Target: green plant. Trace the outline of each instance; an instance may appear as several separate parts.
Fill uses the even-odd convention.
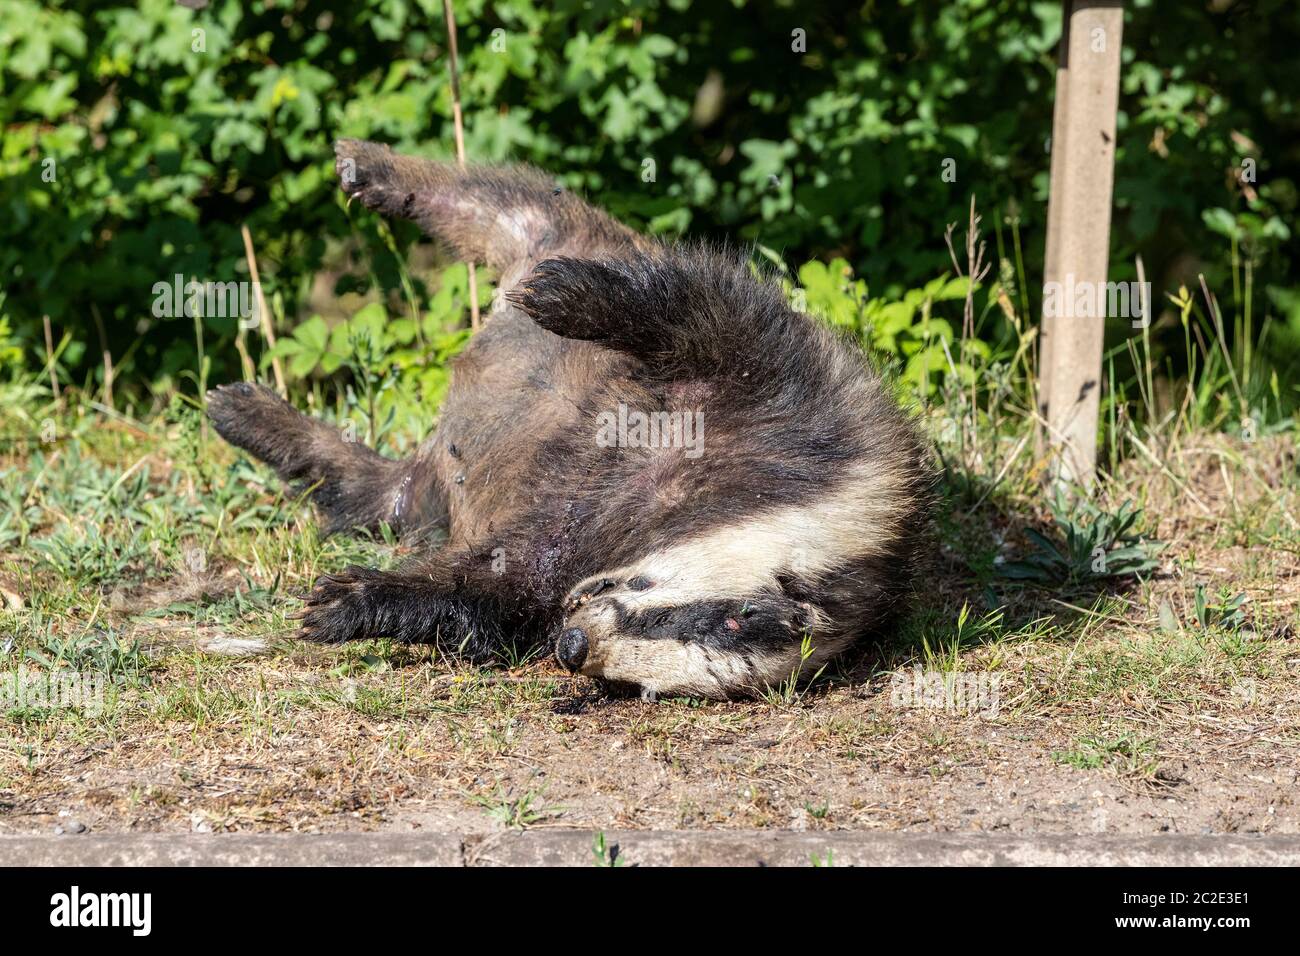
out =
[[[40,649],[28,648],[24,656],[52,674],[61,671],[92,672],[116,683],[131,684],[139,683],[147,667],[137,640],[125,645],[112,631],[96,631],[69,638],[48,637]]]
[[[1124,775],[1148,776],[1156,769],[1155,740],[1130,733],[1123,733],[1113,737],[1098,735],[1080,737],[1069,750],[1052,752],[1053,759],[1060,763],[1082,770],[1093,770],[1112,767]]]
[[[805,633],[800,643],[800,658],[789,676],[781,681],[777,687],[768,687],[765,692],[765,698],[769,704],[788,706],[800,700],[806,690],[822,676],[826,669],[825,663],[810,677],[803,679],[803,671],[815,651],[810,634]]]
[[[593,840],[592,850],[595,866],[600,867],[612,868],[623,867],[625,863],[617,845],[607,845],[605,831],[598,831]]]
[[[550,807],[543,808],[540,803],[541,789],[529,790],[517,797],[511,796],[499,786],[491,796],[473,796],[473,801],[482,807],[489,817],[503,826],[523,830],[555,814],[562,808]]]
[[[1247,617],[1244,606],[1248,596],[1243,592],[1229,598],[1226,593],[1221,593],[1213,604],[1207,597],[1204,585],[1197,584],[1194,596],[1194,611],[1197,624],[1203,630],[1237,630],[1246,623]]]
[[[1003,618],[1005,613],[1000,608],[987,612],[982,616],[974,616],[969,605],[964,602],[958,615],[955,627],[937,634],[921,633],[921,650],[926,670],[946,674],[957,673],[963,669],[962,654],[968,647],[997,642],[1004,633]]]
[[[901,378],[920,397],[930,396],[938,389],[938,380],[949,371],[967,386],[977,378],[977,371],[964,354],[954,360],[959,348],[951,322],[933,313],[938,304],[965,301],[970,284],[968,278],[941,275],[917,289],[910,289],[892,296],[870,296],[865,281],[855,277],[847,261],[839,257],[828,264],[817,261],[806,262],[798,270],[798,283],[786,278],[787,293],[798,307],[820,317],[833,327],[850,331],[866,346],[901,362]],[[989,345],[977,339],[966,340],[975,357],[986,360],[991,355]],[[767,257],[779,262],[767,249]]]
[[[1054,55],[1061,31],[1060,7],[1000,0],[874,5],[869,12],[823,0],[797,6],[714,0],[544,5],[466,0],[458,5],[466,147],[471,162],[532,161],[646,233],[729,237],[782,251],[794,263],[827,259],[832,284],[842,261],[873,288],[864,306],[886,340],[961,279],[934,279],[949,266],[942,226],[963,213],[972,192],[995,216],[999,262],[1013,263],[1018,283],[999,283],[1025,323],[1032,319],[1029,278],[1041,274]],[[198,11],[170,0],[0,0],[0,265],[9,333],[31,368],[44,362],[43,317],[51,317],[60,381],[104,386],[109,352],[120,400],[139,400],[191,370],[217,382],[239,375],[236,316],[154,315],[150,288],[177,275],[204,281],[247,281],[242,225],[250,229],[270,309],[282,337],[322,308],[319,300],[364,293],[394,313],[430,296],[438,276],[403,264],[417,231],[344,206],[333,181],[331,139],[361,135],[448,160],[453,156],[445,26],[435,0],[363,0],[341,7],[312,0],[213,0]],[[1240,4],[1186,5],[1172,13],[1152,0],[1127,6],[1113,230],[1117,280],[1141,251],[1153,275],[1166,276],[1190,253],[1207,259],[1210,287],[1235,289],[1231,348],[1253,351],[1246,397],[1277,370],[1282,405],[1292,407],[1300,325],[1296,234],[1297,161],[1290,147],[1297,77],[1286,56],[1300,27],[1300,11],[1287,0],[1260,0],[1243,16]],[[917,383],[947,366],[943,326],[895,341]],[[1167,323],[1150,336],[1156,366],[1181,374],[1180,328]],[[996,351],[999,329],[990,324],[979,337]],[[822,280],[815,268],[799,278],[810,290]]]
[[[1000,574],[1007,578],[1046,584],[1072,585],[1088,581],[1142,575],[1158,566],[1157,556],[1163,544],[1141,536],[1142,510],[1127,501],[1111,514],[1086,499],[1070,501],[1059,491],[1052,500],[1053,521],[1057,535],[1056,541],[1033,528],[1026,528],[1024,533],[1036,550],[1020,560],[1010,561],[1000,566]]]
[[[365,423],[365,433],[356,436],[373,445],[381,442],[396,422],[427,424],[428,410],[438,406],[450,382],[449,361],[467,344],[470,332],[462,325],[468,294],[468,269],[461,263],[443,269],[437,289],[420,318],[390,316],[382,303],[369,303],[347,319],[331,325],[318,314],[297,326],[289,337],[281,340],[263,358],[264,369],[274,357],[287,360],[286,370],[291,379],[306,380],[348,369],[351,386],[344,390],[340,418],[360,417]],[[490,300],[491,286],[479,281],[480,302]]]

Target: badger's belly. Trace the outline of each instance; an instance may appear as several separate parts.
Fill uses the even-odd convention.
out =
[[[431,463],[447,492],[451,542],[467,544],[484,542],[491,529],[498,532],[510,527],[520,513],[530,510],[543,493],[558,490],[538,484],[544,470],[539,459],[561,434],[570,438],[591,391],[608,381],[625,359],[598,346],[561,338],[545,330],[514,308],[506,307],[496,311],[453,365],[452,382],[442,408],[437,430],[420,454]],[[554,474],[547,474],[547,483],[553,486]]]

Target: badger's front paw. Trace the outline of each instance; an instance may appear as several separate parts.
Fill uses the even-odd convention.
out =
[[[322,576],[317,580],[301,614],[300,634],[303,639],[324,644],[337,644],[368,637],[375,624],[375,588],[382,578],[382,572],[357,566],[352,566],[339,573]]]

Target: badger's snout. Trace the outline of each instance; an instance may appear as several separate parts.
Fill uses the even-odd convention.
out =
[[[580,628],[572,627],[565,630],[560,636],[557,642],[556,655],[559,662],[570,672],[577,672],[585,662],[589,649],[589,643],[586,633]]]

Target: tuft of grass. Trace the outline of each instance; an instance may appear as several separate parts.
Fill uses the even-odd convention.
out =
[[[1152,777],[1157,768],[1155,739],[1142,737],[1130,732],[1111,737],[1097,735],[1078,738],[1070,749],[1063,751],[1054,751],[1052,756],[1058,763],[1084,770],[1097,770],[1110,768],[1125,776]]]
[[[788,677],[781,681],[778,686],[765,689],[763,696],[767,703],[774,706],[790,706],[802,700],[810,688],[826,671],[825,663],[802,684],[803,673],[808,662],[815,652],[811,635],[805,634],[801,641],[800,650],[800,659]]]
[[[606,837],[604,831],[598,831],[593,840],[592,850],[594,861],[593,865],[598,867],[615,868],[624,866],[625,862],[616,844],[612,845],[607,844]]]
[[[551,806],[543,807],[540,802],[542,789],[530,789],[517,797],[512,796],[503,788],[498,786],[491,795],[477,795],[472,797],[472,802],[482,807],[486,815],[504,827],[523,830],[560,814],[564,808]]]
[[[138,685],[143,681],[147,665],[138,641],[123,642],[114,632],[105,630],[67,637],[48,637],[39,649],[30,647],[25,651],[25,659],[39,665],[48,674],[65,671],[97,674],[115,683]]]

